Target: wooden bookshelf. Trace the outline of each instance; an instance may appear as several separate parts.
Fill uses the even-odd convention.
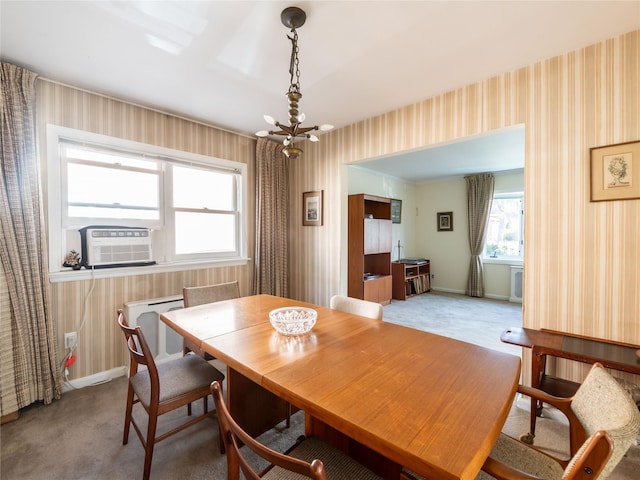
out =
[[[391,232],[392,227],[390,199],[366,194],[349,195],[348,204],[348,296],[376,302],[384,305],[391,303],[392,291],[391,260],[392,243]]]
[[[401,261],[392,263],[392,275],[393,277],[392,290],[393,299],[404,300],[413,296],[430,291],[430,261],[425,259],[422,263],[405,263]]]

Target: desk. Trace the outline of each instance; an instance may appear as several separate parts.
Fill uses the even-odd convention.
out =
[[[500,337],[503,342],[532,349],[532,367],[531,386],[545,391],[555,396],[564,397],[572,397],[575,393],[579,384],[545,374],[547,356],[559,357],[584,363],[592,364],[598,362],[607,368],[630,373],[640,375],[640,359],[637,354],[640,347],[561,333],[548,330],[538,330],[525,328],[513,327],[504,331]],[[532,443],[535,432],[536,419],[541,413],[542,405],[531,399],[531,408],[530,432],[521,439],[528,443]],[[583,443],[579,432],[572,432],[571,451],[576,452],[575,448]]]
[[[354,455],[360,446],[378,454],[389,463],[384,466],[385,478],[398,478],[402,465],[428,478],[451,479],[473,479],[483,464],[500,432],[512,405],[520,373],[520,358],[433,334],[322,307],[266,295],[258,295],[163,313],[160,318],[177,331],[200,344],[202,349],[228,364],[227,393],[231,415],[253,410],[245,407],[234,391],[243,378],[305,411],[305,429],[307,434],[322,436]],[[309,335],[301,337],[282,337],[273,330],[268,320],[268,312],[276,308],[293,305],[311,307],[318,311],[317,324]],[[215,325],[208,331],[202,322],[204,317],[211,317]]]

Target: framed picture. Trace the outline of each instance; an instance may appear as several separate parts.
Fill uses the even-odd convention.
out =
[[[437,212],[437,231],[453,231],[453,212]]]
[[[591,148],[590,152],[591,188],[591,201],[619,200],[640,198],[640,140],[631,142]]]
[[[303,193],[303,226],[319,226],[323,225],[323,191],[312,191]]]
[[[391,217],[392,223],[397,223],[397,224],[401,223],[402,200],[396,199],[391,199]]]

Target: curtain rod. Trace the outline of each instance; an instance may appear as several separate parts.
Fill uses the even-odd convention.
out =
[[[167,115],[186,121],[222,131],[223,132],[228,133],[255,140],[255,137],[216,126],[194,119],[186,117],[173,113],[168,112],[122,99],[101,93],[96,92],[65,83],[38,75],[37,80],[42,80],[53,84],[80,91],[86,93],[99,96],[103,98],[128,104],[140,108],[155,112],[163,115]]]

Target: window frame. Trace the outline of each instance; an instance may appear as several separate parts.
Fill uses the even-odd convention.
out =
[[[524,219],[525,199],[523,191],[514,191],[512,192],[508,192],[494,193],[492,201],[498,199],[519,199],[521,203],[519,228],[520,232],[520,240],[521,244],[519,256],[508,256],[504,255],[495,257],[488,255],[486,250],[487,240],[485,237],[485,245],[483,246],[482,257],[483,263],[492,264],[499,264],[522,265],[524,260]]]
[[[69,281],[92,276],[101,278],[186,270],[216,266],[242,265],[247,263],[247,234],[248,210],[247,165],[243,163],[207,156],[80,130],[47,124],[47,208],[49,249],[49,269],[51,282]],[[62,202],[66,199],[66,165],[61,157],[60,141],[90,144],[112,150],[128,151],[138,155],[148,156],[147,160],[159,161],[160,220],[68,218]],[[171,173],[171,165],[233,172],[235,181],[234,213],[236,217],[235,251],[175,255],[174,242]],[[84,269],[72,272],[62,266],[65,254],[72,248],[80,251],[78,228],[97,225],[140,226],[152,229],[155,265],[139,267],[119,267],[90,270]]]

